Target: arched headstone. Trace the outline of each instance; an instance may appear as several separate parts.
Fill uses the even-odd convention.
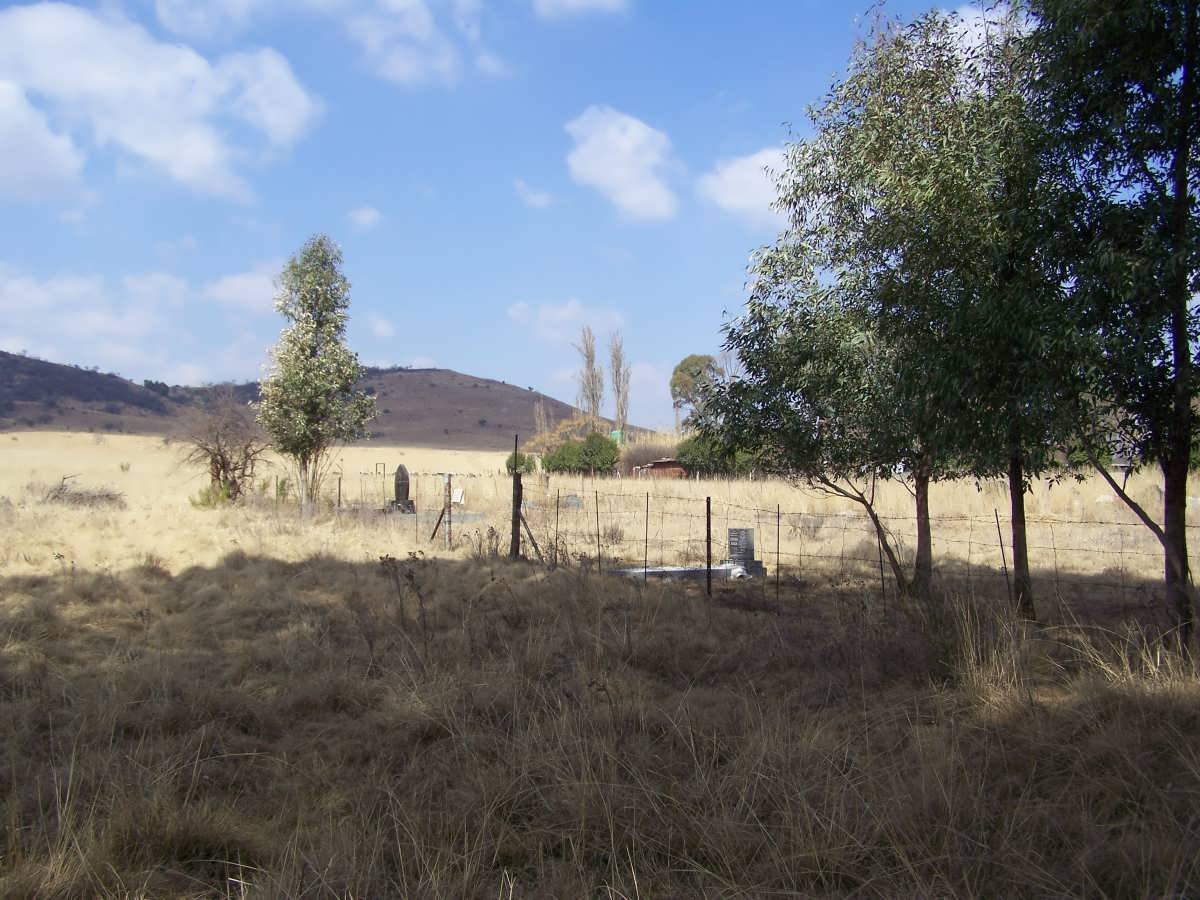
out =
[[[395,498],[393,504],[393,508],[402,513],[415,513],[415,502],[409,498],[410,484],[409,473],[405,465],[401,464],[396,467],[394,479]]]

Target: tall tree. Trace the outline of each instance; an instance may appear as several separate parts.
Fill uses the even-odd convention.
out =
[[[885,24],[853,57],[849,71],[815,115],[820,153],[792,151],[783,198],[799,234],[826,253],[825,268],[869,315],[872,329],[911,366],[897,389],[902,395],[917,389],[937,411],[937,454],[954,459],[963,474],[1008,478],[1017,610],[1032,618],[1035,612],[1026,545],[1024,498],[1031,479],[1055,466],[1055,449],[1066,442],[1076,424],[1085,344],[1072,317],[1064,315],[1063,272],[1044,246],[1064,191],[1039,161],[1040,131],[1027,99],[1027,64],[1016,14],[991,19],[983,29],[967,33],[957,17],[932,11],[907,25]]]
[[[1046,123],[1057,135],[1047,154],[1080,183],[1071,221],[1078,226],[1067,254],[1076,307],[1101,344],[1096,395],[1109,403],[1103,419],[1117,424],[1140,461],[1159,466],[1163,479],[1163,522],[1161,526],[1112,479],[1094,454],[1097,466],[1117,493],[1156,535],[1163,546],[1166,592],[1177,619],[1183,645],[1188,647],[1194,627],[1195,592],[1188,563],[1186,521],[1188,470],[1196,427],[1193,405],[1198,395],[1193,343],[1200,328],[1194,296],[1200,288],[1200,191],[1200,152],[1196,149],[1200,119],[1200,0],[1029,0],[1036,25],[1029,40],[1039,64],[1036,85]]]
[[[805,247],[784,240],[756,256],[753,291],[745,313],[727,326],[727,347],[738,355],[743,374],[714,382],[704,391],[703,403],[693,419],[702,436],[720,443],[729,457],[740,450],[753,452],[757,468],[806,482],[814,488],[857,502],[871,521],[902,593],[925,597],[931,589],[932,560],[928,492],[930,480],[945,473],[937,447],[940,411],[925,392],[904,389],[904,384],[923,379],[921,356],[884,342],[873,328],[867,308],[838,286],[822,285],[813,273],[813,263],[822,258]],[[893,478],[899,469],[912,474],[918,525],[912,575],[907,574],[895,539],[873,504],[876,481]]]
[[[698,413],[703,391],[718,378],[720,370],[714,357],[709,354],[690,354],[678,363],[673,371],[669,384],[678,427],[678,423],[681,412],[685,410]]]
[[[342,251],[325,235],[315,235],[285,265],[279,278],[275,308],[288,321],[271,353],[271,372],[262,384],[258,419],[277,450],[294,464],[301,503],[308,507],[316,500],[331,459],[330,451],[340,443],[364,436],[366,425],[375,414],[375,399],[354,387],[364,373],[355,354],[346,346],[345,335],[351,287],[342,272]]]
[[[616,429],[623,434],[627,425],[631,368],[624,355],[622,337],[619,331],[614,331],[610,336],[609,346],[610,358],[610,377],[614,400]]]
[[[539,396],[535,401],[533,410],[534,422],[534,437],[544,435],[550,432],[550,422],[543,397]]]
[[[604,394],[604,375],[603,370],[597,360],[595,336],[590,327],[585,325],[582,329],[579,343],[573,346],[580,353],[581,365],[577,377],[579,384],[578,404],[591,420],[593,429],[599,420]]]

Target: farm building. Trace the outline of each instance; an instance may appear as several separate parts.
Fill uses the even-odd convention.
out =
[[[686,470],[678,460],[667,458],[663,458],[633,468],[632,475],[636,478],[657,478],[680,479],[687,477]]]

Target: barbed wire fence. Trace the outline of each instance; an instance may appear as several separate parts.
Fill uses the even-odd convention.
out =
[[[688,484],[663,480],[580,478],[569,487],[543,476],[523,479],[519,519],[511,517],[512,477],[506,473],[410,472],[417,509],[412,536],[416,546],[460,547],[470,541],[478,552],[502,553],[510,544],[512,523],[519,522],[517,542],[520,554],[552,566],[572,566],[607,572],[622,570],[629,574],[667,567],[694,568],[731,560],[730,533],[752,531],[755,557],[766,566],[766,577],[760,579],[764,592],[816,578],[871,584],[886,597],[895,593],[895,584],[876,531],[864,510],[849,508],[831,512],[738,502],[717,496],[686,496],[672,491],[672,484]],[[1105,588],[1128,598],[1154,590],[1162,581],[1163,553],[1156,539],[1140,521],[1118,518],[1111,509],[1102,517],[1026,515],[1028,557],[1035,582],[1056,590]],[[936,571],[982,589],[1003,592],[1012,567],[1011,524],[1006,509],[998,507],[986,515],[931,515],[932,549]],[[360,473],[356,487],[343,472],[342,492],[346,503],[357,492],[356,505],[379,506],[387,504],[392,473],[385,468],[375,473]],[[914,515],[878,514],[902,560],[910,562],[917,540]],[[447,544],[445,533],[429,535],[433,520],[444,508],[453,515],[453,532]]]

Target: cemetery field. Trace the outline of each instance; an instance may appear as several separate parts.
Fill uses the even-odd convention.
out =
[[[1004,525],[1005,496],[992,486],[941,485],[933,498],[944,597],[927,606],[902,605],[879,579],[875,546],[847,508],[774,482],[656,482],[526,477],[526,517],[544,555],[559,549],[558,569],[491,556],[487,528],[507,542],[512,485],[499,474],[505,455],[364,446],[343,454],[341,500],[304,519],[275,489],[282,468],[264,471],[264,490],[242,507],[194,507],[204,479],[158,438],[17,432],[0,438],[0,897],[303,897],[1192,896],[1200,892],[1200,682],[1194,667],[1156,639],[1154,561],[1096,482],[1037,489],[1028,510],[1039,523],[1036,589],[1046,622],[1028,626],[1007,617],[994,510]],[[596,532],[603,562],[695,562],[709,496],[715,534],[750,526],[769,578],[716,587],[595,576]],[[396,462],[413,472],[419,517],[379,514]],[[455,545],[428,538],[446,470],[464,495],[453,508]],[[898,537],[905,534],[908,494],[893,484],[881,495]],[[776,533],[785,577],[773,581]],[[1150,478],[1134,489],[1152,503]]]
[[[6,499],[1,565],[7,572],[38,573],[66,563],[108,571],[139,564],[148,553],[171,571],[216,562],[233,549],[296,561],[318,552],[352,561],[373,560],[384,554],[464,557],[487,549],[491,527],[507,552],[513,487],[504,472],[505,453],[364,445],[339,452],[325,485],[325,501],[315,517],[298,518],[285,465],[274,459],[260,470],[257,489],[244,506],[205,508],[194,505],[208,477],[199,467],[182,465],[183,448],[158,437],[42,432],[1,434],[0,496]],[[543,555],[588,564],[599,554],[604,566],[703,564],[706,497],[711,499],[714,562],[726,558],[729,528],[753,528],[759,559],[790,577],[844,580],[878,579],[878,548],[873,529],[857,504],[773,480],[655,480],[525,475],[523,488],[525,517]],[[1026,500],[1031,567],[1060,594],[1082,578],[1124,587],[1123,596],[1133,603],[1162,572],[1161,554],[1153,537],[1097,476],[1081,482],[1038,484]],[[1007,485],[961,481],[931,486],[934,560],[948,577],[969,578],[972,588],[986,589],[1011,563]],[[876,504],[907,562],[915,541],[911,495],[902,484],[879,483]],[[375,514],[393,498],[396,464],[406,466],[419,517]],[[1129,492],[1155,515],[1162,511],[1158,483],[1152,473],[1131,478]],[[454,497],[449,548],[444,528],[429,539],[444,499],[447,471]],[[118,503],[87,504],[90,490],[120,494]],[[63,503],[42,502],[67,477]]]

